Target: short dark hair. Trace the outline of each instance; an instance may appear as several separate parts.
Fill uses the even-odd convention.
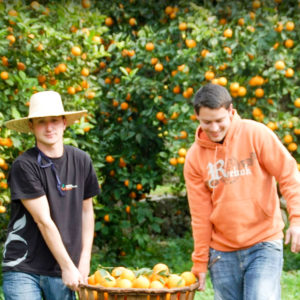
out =
[[[213,109],[217,109],[223,107],[227,109],[229,108],[231,103],[232,103],[232,99],[227,89],[224,87],[220,85],[216,84],[208,83],[197,91],[195,95],[193,104],[196,114],[198,115],[201,107],[207,107]]]

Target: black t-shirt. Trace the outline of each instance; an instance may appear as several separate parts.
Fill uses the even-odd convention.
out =
[[[99,184],[89,156],[83,151],[71,146],[65,145],[63,157],[57,158],[52,158],[58,176],[61,182],[61,186],[65,193],[64,197],[60,194],[57,187],[57,181],[54,173],[51,167],[41,168],[37,161],[38,153],[38,149],[34,148],[30,149],[17,158],[12,165],[8,180],[11,191],[11,218],[8,227],[8,233],[4,248],[2,266],[2,271],[19,271],[51,276],[61,276],[61,271],[59,266],[46,244],[35,222],[30,214],[23,205],[20,199],[33,199],[46,195],[49,203],[51,217],[57,226],[65,246],[73,262],[78,266],[82,245],[82,205],[84,200],[93,197],[99,193]],[[42,161],[44,165],[48,161]]]

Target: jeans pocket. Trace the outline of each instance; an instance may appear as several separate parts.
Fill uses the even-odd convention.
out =
[[[260,243],[265,247],[269,247],[273,249],[281,252],[282,250],[283,252],[283,240],[281,239],[277,239],[279,240],[268,241]]]

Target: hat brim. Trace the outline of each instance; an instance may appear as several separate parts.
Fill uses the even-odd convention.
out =
[[[31,132],[31,130],[29,124],[29,119],[31,118],[26,117],[24,118],[23,118],[12,120],[5,122],[6,127],[13,130],[23,133],[27,133]],[[72,125],[75,121],[79,119],[87,113],[87,110],[84,110],[80,111],[74,111],[66,112],[62,115],[65,116],[66,122],[66,126]],[[58,115],[52,115],[55,116],[63,116],[60,114]],[[41,117],[49,117],[48,115],[46,116],[38,116]]]

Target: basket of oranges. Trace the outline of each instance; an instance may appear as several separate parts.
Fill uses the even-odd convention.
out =
[[[188,271],[178,274],[173,274],[169,272],[168,266],[162,263],[160,263],[155,265],[152,269],[146,268],[139,269],[134,271],[128,268],[122,267],[114,267],[110,273],[107,269],[102,268],[98,270],[88,278],[88,284],[81,284],[79,291],[79,299],[82,300],[192,300],[199,285],[194,274]]]

